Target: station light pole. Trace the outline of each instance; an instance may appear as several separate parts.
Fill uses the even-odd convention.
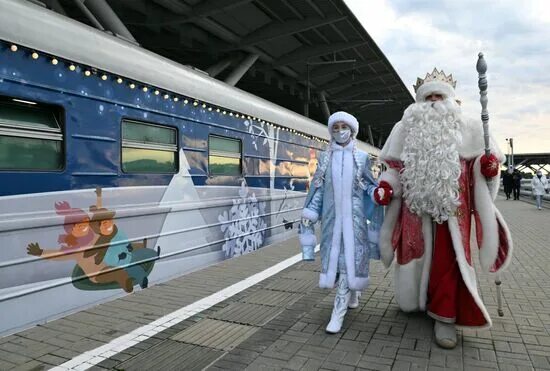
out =
[[[512,165],[514,168],[514,160],[513,143],[513,138],[506,138],[506,140],[509,146],[510,151],[509,158],[509,165]]]

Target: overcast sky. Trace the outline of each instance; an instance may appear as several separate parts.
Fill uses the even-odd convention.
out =
[[[490,129],[504,153],[507,152],[505,138],[514,138],[514,153],[550,152],[550,0],[489,0],[485,1],[469,0],[458,1],[454,0],[344,0],[389,60],[412,93],[412,85],[418,76],[423,77],[435,67],[452,74],[457,81],[456,95],[463,101],[463,113],[478,118],[481,110],[475,65],[479,51],[483,51],[488,65],[489,99]]]

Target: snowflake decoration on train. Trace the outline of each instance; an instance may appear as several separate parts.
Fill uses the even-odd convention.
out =
[[[258,150],[257,143],[258,140],[261,140],[261,137],[263,137],[263,145],[267,144],[269,135],[267,131],[263,122],[256,124],[248,120],[244,120],[244,125],[248,128],[248,132],[252,137],[252,143],[255,149]]]
[[[226,257],[230,257],[239,256],[259,249],[263,244],[267,225],[262,217],[265,213],[266,203],[258,201],[254,193],[250,194],[249,189],[243,180],[239,193],[240,198],[233,200],[233,205],[229,211],[225,211],[217,218],[221,224],[221,229],[224,234],[225,242],[222,248]]]

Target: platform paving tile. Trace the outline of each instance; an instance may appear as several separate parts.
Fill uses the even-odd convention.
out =
[[[192,326],[172,336],[170,339],[191,344],[199,345],[225,351],[231,350],[254,333],[258,328],[223,321],[208,319],[204,319]]]
[[[170,340],[167,340],[161,345],[151,348],[121,364],[115,367],[118,369],[125,370],[201,370],[223,355],[223,352],[215,349],[188,344]]]
[[[359,308],[348,312],[341,334],[329,335],[323,332],[331,312],[334,293],[317,287],[320,262],[301,262],[260,283],[97,364],[95,369],[137,369],[284,370],[550,370],[550,271],[546,270],[550,263],[550,240],[543,232],[550,222],[550,210],[539,212],[529,204],[498,199],[497,204],[511,228],[514,239],[515,254],[509,270],[502,275],[505,317],[496,316],[496,289],[493,276],[482,273],[478,275],[479,288],[493,320],[493,327],[489,330],[459,330],[459,345],[453,350],[440,349],[433,341],[433,321],[420,313],[402,313],[395,302],[391,270],[387,272],[378,261],[371,264],[371,285],[362,294]],[[2,339],[0,343],[0,368],[44,369],[69,359],[79,352],[91,349],[193,301],[206,296],[297,253],[296,239],[248,255],[227,261],[136,293],[132,295]],[[92,326],[103,314],[110,317],[100,326]],[[125,310],[136,314],[134,319],[124,321]]]

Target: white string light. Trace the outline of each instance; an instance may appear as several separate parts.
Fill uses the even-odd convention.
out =
[[[295,129],[277,125],[259,118],[241,113],[229,111],[229,115],[233,117],[257,121],[264,125],[294,134],[296,136],[321,143],[327,144],[328,141],[296,131]],[[205,103],[201,103],[198,101],[193,101],[193,106],[197,107],[200,103],[203,109],[207,108],[209,112],[213,111],[215,107],[209,106]],[[39,59],[40,55],[35,50],[31,54],[31,58],[35,60]],[[77,71],[77,66],[71,62],[68,67],[70,71]],[[10,44],[10,50],[14,52],[18,51],[18,46],[14,44]],[[215,111],[224,115],[228,113],[226,110],[222,110],[216,106]],[[52,65],[58,65],[59,61],[57,58],[53,57],[50,61]],[[89,70],[85,70],[84,75],[89,78],[93,73]],[[104,72],[100,77],[104,81],[108,80],[108,75]],[[123,81],[122,77],[117,77],[116,82],[121,85]],[[136,84],[132,82],[128,86],[132,89],[136,89]],[[149,88],[146,86],[142,87],[143,92],[148,92]],[[172,98],[174,102],[178,102],[180,98],[176,96]],[[171,95],[167,94],[163,94],[164,99],[169,99]],[[157,88],[153,93],[159,96],[160,92]],[[182,101],[186,105],[190,102],[187,98]]]

